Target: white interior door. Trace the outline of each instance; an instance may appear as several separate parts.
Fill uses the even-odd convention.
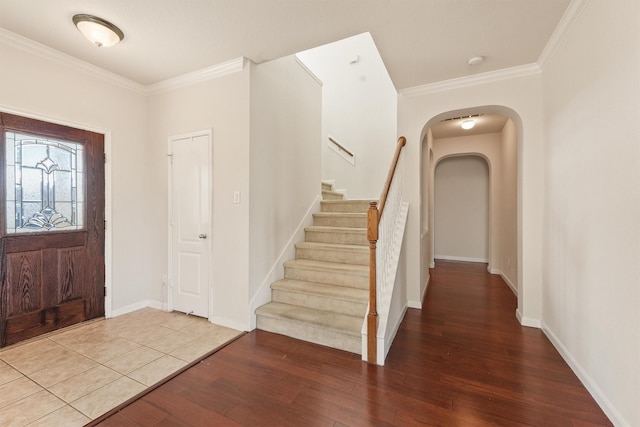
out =
[[[209,281],[211,229],[211,211],[210,207],[211,185],[211,132],[206,132],[171,138],[170,143],[171,175],[171,202],[170,225],[171,248],[170,261],[170,288],[169,309],[204,317],[209,317],[209,301],[210,285]]]

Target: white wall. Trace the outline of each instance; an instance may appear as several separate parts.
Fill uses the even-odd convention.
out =
[[[284,250],[288,260],[294,257],[294,243],[304,239],[304,227],[298,227],[320,196],[321,180],[321,127],[322,101],[321,86],[296,60],[294,55],[254,66],[251,75],[251,125],[250,162],[250,247],[249,295],[252,309],[271,300],[270,283],[283,277],[282,259]],[[251,316],[253,328],[255,317],[252,311]]]
[[[155,184],[153,192],[141,191],[137,198],[148,200],[152,198],[158,201],[156,210],[148,213],[152,218],[145,218],[151,225],[157,238],[148,252],[155,260],[152,280],[147,282],[147,292],[152,300],[165,298],[162,291],[160,277],[167,274],[167,209],[168,187],[167,141],[170,136],[206,129],[213,129],[212,243],[212,263],[210,272],[213,289],[213,319],[216,323],[240,329],[248,329],[250,314],[248,305],[249,295],[249,186],[250,164],[249,153],[250,131],[250,75],[253,64],[247,63],[242,71],[189,86],[149,96],[149,110],[150,148],[146,154],[146,162],[152,166],[150,173]],[[241,193],[241,203],[233,204],[233,194],[236,190]]]
[[[478,112],[496,112],[511,118],[516,125],[518,148],[518,199],[517,204],[518,220],[518,314],[524,324],[539,326],[542,311],[541,272],[542,196],[543,171],[541,167],[543,155],[542,77],[535,66],[520,68],[504,74],[500,80],[478,76],[471,82],[456,88],[456,84],[439,84],[401,92],[398,107],[399,134],[407,135],[407,166],[405,172],[405,196],[410,203],[407,240],[407,293],[410,306],[419,306],[424,284],[420,284],[420,277],[428,266],[426,258],[421,257],[422,240],[429,237],[421,233],[420,206],[421,149],[428,125],[444,118],[443,113],[455,112],[463,115]]]
[[[640,426],[640,203],[640,37],[640,4],[636,1],[591,1],[583,2],[586,6],[551,58],[544,65],[543,74],[547,149],[544,209],[544,259],[543,318],[545,330],[583,380],[617,426]]]
[[[370,34],[366,33],[297,54],[298,58],[323,82],[322,106],[322,179],[335,181],[336,189],[346,189],[348,199],[366,198],[377,199],[382,191],[397,142],[397,92],[388,74]],[[330,136],[355,154],[355,167],[347,162],[327,146]],[[357,63],[349,63],[357,56]]]
[[[435,258],[477,262],[488,262],[489,252],[489,168],[486,160],[479,156],[456,156],[443,159],[437,164],[435,172],[435,198],[434,207],[435,221],[434,236]]]
[[[114,311],[147,300],[147,284],[158,278],[154,273],[160,266],[154,256],[154,248],[165,239],[164,226],[158,230],[154,216],[164,209],[163,200],[146,197],[147,194],[157,194],[157,183],[152,171],[152,161],[149,153],[147,99],[141,92],[129,89],[76,67],[16,36],[9,44],[3,37],[0,41],[0,110],[105,133],[111,152],[107,167],[112,169],[111,189],[112,193],[112,221],[108,226],[112,234],[113,252],[113,275],[110,279]]]

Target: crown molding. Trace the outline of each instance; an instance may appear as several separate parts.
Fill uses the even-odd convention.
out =
[[[456,89],[499,81],[536,75],[541,73],[541,69],[537,63],[523,65],[487,72],[474,75],[451,79],[429,84],[403,89],[399,91],[400,96],[410,97],[436,93]]]
[[[135,82],[71,56],[14,33],[0,27],[0,42],[45,59],[54,61],[60,64],[69,66],[95,76],[101,79],[121,87],[140,93],[145,93],[145,87]]]
[[[246,64],[247,60],[244,56],[219,64],[165,80],[145,87],[145,93],[148,95],[153,95],[192,85],[198,83],[228,75],[234,73],[242,71]]]
[[[180,76],[162,81],[151,85],[143,85],[91,64],[4,29],[0,27],[0,42],[36,56],[78,69],[108,82],[143,95],[151,95],[187,86],[207,80],[216,78],[243,70],[247,60],[243,57]]]
[[[590,0],[572,0],[541,53],[537,61],[541,69],[544,69],[549,60],[551,59],[566,36],[574,25],[588,4]]]

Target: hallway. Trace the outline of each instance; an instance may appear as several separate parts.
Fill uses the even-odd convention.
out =
[[[520,327],[515,317],[516,298],[500,277],[486,273],[486,264],[436,261],[422,311],[409,308],[384,367],[366,365],[356,355],[261,331],[249,333],[100,423],[101,426],[205,425],[406,426],[610,426],[610,422],[540,330]]]

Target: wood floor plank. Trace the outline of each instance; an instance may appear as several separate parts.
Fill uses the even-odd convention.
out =
[[[487,273],[485,264],[439,261],[431,272],[431,279],[422,310],[409,309],[401,325],[384,367],[372,366],[362,362],[357,355],[258,330],[247,334],[104,421],[100,425],[144,426],[259,425],[295,426],[457,426],[482,427],[494,425],[519,427],[526,426],[582,427],[611,426],[610,422],[543,333],[537,329],[522,327],[515,318],[516,298],[501,278]]]

